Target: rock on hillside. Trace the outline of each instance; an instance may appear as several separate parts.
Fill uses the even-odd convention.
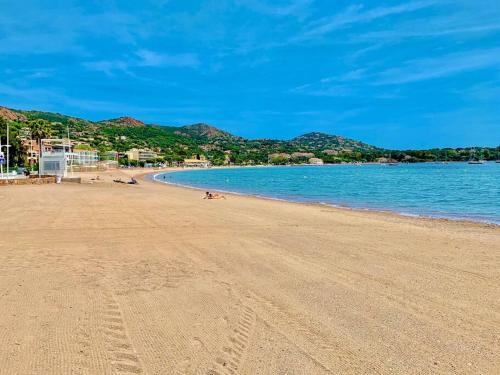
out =
[[[0,107],[0,118],[4,118],[5,120],[12,121],[25,121],[28,119],[23,114],[16,112],[5,107]]]
[[[121,117],[113,119],[100,121],[99,124],[108,125],[106,126],[126,127],[144,127],[145,125],[142,121],[129,117]]]
[[[197,124],[182,126],[178,132],[191,136],[208,138],[209,139],[218,138],[237,139],[238,137],[214,127],[209,125],[200,123],[201,124]]]

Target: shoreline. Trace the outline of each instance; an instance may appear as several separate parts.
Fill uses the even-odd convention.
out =
[[[416,219],[428,221],[454,222],[496,228],[500,228],[500,222],[476,219],[448,217],[446,216],[417,214],[401,212],[396,210],[358,207],[338,205],[332,203],[316,202],[310,202],[290,199],[280,198],[270,196],[224,190],[211,188],[211,189],[158,180],[155,177],[162,174],[184,172],[195,170],[203,171],[207,168],[190,168],[188,169],[183,168],[179,169],[158,171],[157,173],[146,172],[138,175],[139,177],[156,183],[203,192],[210,190],[234,196],[244,197],[248,197],[265,200],[290,203],[308,206],[325,207],[341,210],[363,213],[370,213],[386,215],[402,218]],[[251,166],[241,166],[237,167],[214,167],[211,169],[225,169],[248,168]],[[267,167],[277,167],[275,166],[264,166]],[[280,167],[287,167],[285,166],[277,166]]]

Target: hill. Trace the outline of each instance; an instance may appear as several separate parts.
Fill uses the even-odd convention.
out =
[[[126,127],[144,127],[145,125],[142,121],[135,119],[131,117],[120,117],[118,118],[100,121],[97,123],[99,124],[107,126]]]
[[[201,123],[196,124],[183,126],[179,128],[178,133],[183,135],[195,138],[207,140],[224,139],[236,139],[240,138],[229,133],[212,126]]]
[[[215,166],[229,163],[238,165],[271,163],[275,164],[308,163],[311,158],[320,159],[326,163],[359,162],[371,162],[391,157],[395,160],[411,162],[445,160],[468,160],[472,149],[449,149],[390,151],[356,140],[336,135],[317,132],[308,133],[289,140],[262,139],[252,140],[236,136],[211,125],[200,123],[178,127],[147,124],[131,117],[123,117],[95,122],[58,113],[35,111],[26,111],[0,107],[0,119],[11,122],[11,141],[17,133],[17,140],[26,133],[25,128],[30,128],[30,121],[40,119],[46,121],[53,137],[67,137],[68,131],[72,140],[89,145],[103,154],[112,150],[122,154],[132,148],[147,148],[157,152],[159,160],[170,163],[190,158],[194,155],[205,155]],[[495,159],[498,151],[492,148],[475,148],[477,157],[485,159]],[[11,150],[17,163],[21,165],[23,161],[23,152],[18,145]],[[4,129],[0,127],[0,137],[4,137]],[[129,162],[125,159],[120,159],[124,164]]]
[[[89,121],[82,119],[58,113],[40,111],[30,110],[15,110],[24,116],[27,120],[42,119],[48,121],[52,123],[60,123],[66,125],[72,123],[79,122],[86,123],[90,123]]]
[[[377,148],[375,147],[359,141],[334,135],[318,132],[312,132],[293,138],[290,142],[298,146],[311,150],[319,149],[322,150],[343,148],[341,149],[364,150],[372,150]]]
[[[7,121],[25,121],[27,120],[26,116],[19,112],[3,107],[0,106],[0,118],[2,118]]]

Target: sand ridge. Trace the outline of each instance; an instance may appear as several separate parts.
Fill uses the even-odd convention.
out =
[[[427,220],[230,195],[227,200],[203,201],[201,192],[140,179],[140,185],[113,184],[112,179],[139,173],[134,170],[101,173],[99,182],[84,174],[84,183],[40,186],[8,186],[0,188],[2,207],[0,227],[0,375],[61,374],[500,374],[500,229],[495,226],[439,220]]]

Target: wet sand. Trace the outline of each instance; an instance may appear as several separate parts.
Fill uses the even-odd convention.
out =
[[[71,374],[97,375],[120,374],[500,374],[500,226],[413,218],[228,195],[226,200],[203,200],[201,191],[170,186],[141,179],[137,186],[112,183],[111,179],[136,171],[101,173],[102,180],[75,184],[0,187],[0,375]]]

